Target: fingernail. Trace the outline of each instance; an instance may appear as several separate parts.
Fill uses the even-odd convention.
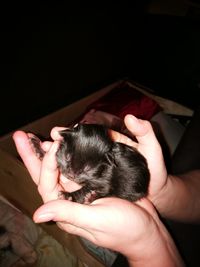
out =
[[[128,114],[128,116],[127,114],[128,118],[134,121],[135,121],[139,120],[133,115]]]
[[[34,222],[39,223],[43,222],[47,222],[53,219],[54,218],[54,214],[52,213],[44,213],[37,215],[37,217],[34,217]]]

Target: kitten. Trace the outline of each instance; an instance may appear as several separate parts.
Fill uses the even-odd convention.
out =
[[[143,155],[138,152],[135,148],[128,146],[124,144],[112,141],[109,135],[109,130],[105,126],[94,124],[79,124],[75,127],[61,131],[60,134],[63,138],[56,154],[56,158],[59,170],[67,178],[83,186],[82,188],[71,193],[63,192],[65,198],[80,203],[90,204],[94,200],[103,197],[113,196],[132,201],[136,201],[147,195],[150,176],[146,160]],[[40,140],[33,135],[30,139],[33,147],[38,156],[42,159],[44,155],[44,151],[40,148]]]

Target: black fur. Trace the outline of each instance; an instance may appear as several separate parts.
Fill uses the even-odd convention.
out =
[[[58,150],[56,156],[59,168],[63,175],[81,185],[83,185],[81,189],[71,193],[63,192],[66,198],[69,198],[76,202],[83,203],[89,203],[95,199],[103,197],[114,196],[132,201],[135,201],[147,195],[150,176],[146,160],[137,150],[124,144],[112,141],[109,136],[108,129],[101,125],[91,124],[77,124],[79,126],[59,132],[63,139]]]

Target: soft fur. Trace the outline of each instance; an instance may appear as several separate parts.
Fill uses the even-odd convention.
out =
[[[146,160],[137,150],[124,144],[112,141],[107,128],[101,125],[91,124],[78,124],[77,126],[60,132],[60,135],[63,137],[56,155],[58,165],[62,174],[82,186],[82,188],[72,193],[63,192],[66,198],[81,203],[90,203],[95,199],[103,197],[114,196],[132,201],[135,201],[147,195],[148,187],[150,176]]]

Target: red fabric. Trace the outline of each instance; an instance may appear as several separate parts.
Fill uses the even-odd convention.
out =
[[[87,112],[91,109],[100,110],[117,116],[122,119],[123,119],[126,114],[130,114],[134,115],[139,118],[147,120],[150,120],[155,114],[161,110],[161,108],[158,103],[149,97],[138,91],[126,84],[112,90],[107,94],[96,101],[89,105],[86,112]]]

